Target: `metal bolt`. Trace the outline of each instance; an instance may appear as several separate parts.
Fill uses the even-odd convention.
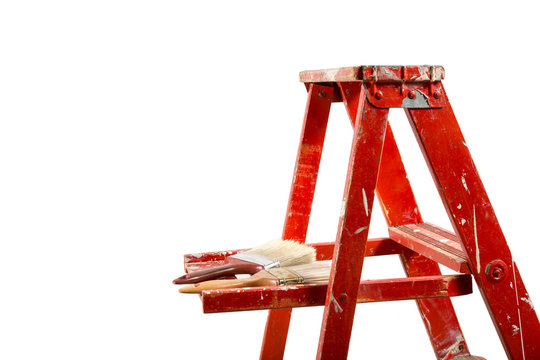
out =
[[[318,97],[322,98],[326,97],[326,94],[323,90],[319,90],[318,93]]]
[[[504,269],[501,266],[497,265],[495,267],[494,265],[492,272],[492,276],[495,278],[493,279],[498,279],[502,277],[504,273]]]
[[[375,92],[374,96],[377,100],[381,100],[383,98],[383,94],[382,91],[379,90]]]
[[[416,92],[414,90],[410,90],[408,93],[408,98],[411,99],[415,99],[416,97]]]
[[[442,95],[440,91],[439,90],[435,90],[433,93],[433,97],[436,99],[442,98],[441,97]]]
[[[346,302],[348,297],[346,293],[343,293],[339,295],[339,300],[342,302]]]
[[[494,260],[489,263],[486,267],[485,273],[487,276],[488,280],[494,283],[498,283],[502,281],[505,277],[506,274],[508,270],[508,267],[505,262],[499,259],[498,260]]]
[[[346,89],[345,91],[345,95],[348,96],[352,95],[351,94],[351,90],[350,89]]]

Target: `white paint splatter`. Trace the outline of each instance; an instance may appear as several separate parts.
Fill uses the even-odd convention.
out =
[[[512,325],[513,334],[511,335],[516,335],[520,330],[520,328],[518,326],[514,325]]]
[[[362,187],[363,202],[365,210],[366,216],[367,218],[369,215],[369,213],[367,199],[365,191],[364,187],[363,189]]]
[[[518,313],[519,325],[519,330],[522,326],[521,322],[521,318],[519,306],[519,298],[518,296],[517,285],[515,289],[516,297],[516,301]],[[521,341],[522,352],[523,360],[526,360],[525,356],[523,338],[523,334],[520,330]],[[516,280],[515,267],[516,267],[514,259],[512,257],[512,267],[514,279],[514,283],[518,284],[517,283]]]
[[[361,227],[354,232],[354,234],[358,234],[367,229],[367,226],[362,226],[364,227]]]
[[[461,209],[462,205],[460,204],[458,204],[457,209]]]
[[[340,217],[343,217],[345,215],[347,202],[345,199],[342,202],[341,210],[340,213]]]
[[[334,297],[332,292],[330,295],[330,301],[334,306],[334,311],[339,313],[343,312],[343,310],[335,298]]]
[[[534,311],[534,306],[531,299],[528,297],[522,297],[521,300],[529,304],[532,310],[533,309]]]
[[[422,316],[426,323],[428,327],[428,331],[431,336],[432,333],[431,325],[428,318],[423,314],[422,315]]]
[[[470,193],[469,188],[468,190],[467,184],[463,175],[461,179],[463,184],[463,185],[466,191]]]
[[[476,247],[476,255],[477,269],[477,273],[480,274],[481,265],[480,264],[479,243],[478,245],[477,230],[476,220],[475,209],[475,205],[473,205],[473,213],[474,231],[474,235]]]
[[[461,225],[463,225],[467,222],[466,221],[465,219],[461,219]]]

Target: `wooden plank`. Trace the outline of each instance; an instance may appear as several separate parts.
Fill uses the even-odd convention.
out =
[[[261,287],[237,289],[231,289],[204,291],[201,296],[203,305],[203,312],[209,313],[239,311],[317,306],[321,306],[325,304],[327,284],[318,284],[316,285],[304,285],[273,287]],[[472,290],[471,276],[463,274],[445,275],[404,278],[360,281],[357,303],[418,299],[455,296],[470,294]],[[344,305],[339,297],[330,304],[338,310]]]
[[[301,72],[299,76],[301,82],[308,83],[348,82],[368,81],[371,82],[430,82],[441,81],[445,77],[445,72],[442,66],[415,65],[405,66],[373,66],[366,65],[362,66],[358,66],[306,71]]]
[[[440,235],[431,233],[419,226],[415,225],[404,225],[404,226],[389,227],[389,233],[391,238],[400,244],[428,258],[444,265],[455,271],[463,273],[470,273],[470,271],[465,254],[460,250],[448,245],[451,239],[439,239]],[[419,229],[425,230],[421,233]],[[441,240],[447,240],[446,243]],[[437,236],[437,238],[430,237]]]

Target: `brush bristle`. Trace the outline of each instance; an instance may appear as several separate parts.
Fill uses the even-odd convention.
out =
[[[280,266],[284,267],[311,263],[315,261],[316,257],[316,251],[313,247],[290,240],[275,240],[245,252],[264,256],[279,261]]]
[[[329,277],[332,263],[330,259],[326,261],[316,261],[312,263],[308,264],[299,265],[288,267],[297,273],[304,278],[304,283],[324,283],[328,282]]]

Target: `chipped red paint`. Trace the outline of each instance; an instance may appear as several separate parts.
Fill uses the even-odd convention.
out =
[[[376,192],[388,226],[422,223],[422,219],[402,162],[400,154],[391,129],[388,123],[383,148],[383,152],[379,169]],[[468,356],[469,352],[456,315],[450,299],[446,298],[437,298],[435,299],[421,299],[416,302],[427,333],[437,358],[441,358],[448,353],[448,348],[457,342],[462,342],[459,354]],[[421,255],[411,251],[404,251],[400,257],[406,273],[411,277],[426,275],[440,275],[441,273],[437,263]],[[345,106],[352,124],[354,124],[358,106],[361,83],[339,83]]]
[[[432,231],[429,227],[425,227],[426,224],[410,224],[389,228],[390,237],[394,240],[406,247],[428,258],[444,265],[458,272],[465,273],[470,273],[467,260],[465,253],[461,249],[461,245],[452,239],[436,233]]]
[[[299,77],[301,82],[308,83],[324,83],[328,82],[332,83],[336,82],[339,83],[359,81],[364,81],[371,82],[375,81],[380,82],[422,82],[429,81],[434,82],[444,80],[445,72],[443,66],[356,66],[349,67],[301,72]]]
[[[319,260],[333,258],[333,265],[328,285],[302,285],[282,287],[220,290],[202,293],[204,312],[253,310],[270,308],[260,359],[279,359],[283,356],[292,307],[325,305],[317,359],[346,359],[356,302],[416,299],[437,359],[461,358],[482,359],[470,355],[449,297],[471,292],[471,275],[441,276],[437,262],[448,265],[459,271],[470,271],[476,281],[509,359],[540,359],[540,323],[503,235],[442,86],[444,68],[437,66],[360,66],[355,67],[301,72],[300,77],[308,89],[308,101],[282,237],[305,241],[330,106],[332,102],[343,101],[354,125],[353,141],[336,243],[316,244]],[[455,234],[432,225],[423,223],[390,128],[387,124],[388,108],[404,107],[454,228]],[[387,280],[360,281],[363,257],[399,253],[408,278]],[[388,224],[391,239],[367,239],[375,189]],[[186,270],[220,262],[221,253],[186,255]]]
[[[308,89],[308,98],[292,184],[290,192],[282,238],[287,239],[294,239],[298,241],[305,242],[311,209],[326,130],[329,113],[334,91],[333,87],[311,84]],[[291,314],[291,309],[270,310],[269,312],[260,355],[260,359],[279,359],[283,357]]]
[[[359,94],[358,114],[354,132],[341,213],[325,305],[317,358],[324,359],[346,358],[356,305],[356,301],[346,300],[356,298],[362,269],[375,192],[377,174],[380,162],[388,113],[388,109],[376,109],[367,102],[364,87]],[[337,303],[337,298],[342,299]]]
[[[526,289],[498,222],[493,209],[446,95],[443,90],[444,107],[437,109],[406,109],[407,114],[455,231],[460,238],[468,258],[470,267],[508,357],[512,359],[540,359],[540,323],[533,307],[520,299],[529,297]],[[503,261],[508,268],[500,282],[490,282],[486,271],[487,265],[496,260]]]
[[[328,286],[324,284],[301,285],[276,287],[260,287],[237,289],[210,290],[202,292],[203,312],[208,313],[253,310],[316,306],[324,305]],[[401,300],[465,295],[472,293],[472,281],[470,275],[458,274],[459,275],[436,276],[374,280],[368,280],[360,282],[357,298],[357,303]],[[336,296],[334,306],[338,312],[343,311],[343,300]]]

